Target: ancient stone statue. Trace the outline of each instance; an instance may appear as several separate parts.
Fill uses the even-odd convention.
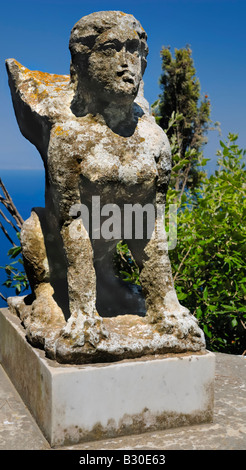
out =
[[[72,29],[69,45],[71,56],[71,76],[63,76],[28,70],[13,58],[6,61],[15,113],[21,132],[38,150],[43,160],[46,175],[45,208],[35,208],[21,230],[21,242],[25,267],[32,290],[32,295],[9,299],[9,305],[20,317],[25,327],[28,340],[35,346],[43,347],[49,357],[65,363],[82,363],[96,361],[110,361],[158,353],[192,351],[205,349],[204,336],[195,319],[178,301],[173,283],[163,222],[163,212],[156,210],[158,205],[164,204],[171,168],[170,147],[166,136],[150,114],[148,104],[144,98],[142,80],[148,51],[146,34],[139,22],[131,15],[116,11],[94,13],[79,20]],[[113,260],[116,246],[122,236],[122,232],[112,238],[103,236],[101,223],[109,221],[110,207],[123,211],[124,205],[135,205],[143,207],[151,205],[156,209],[150,236],[144,230],[143,237],[137,237],[135,232],[125,238],[140,269],[140,287],[123,282],[114,272]],[[89,225],[81,211],[81,204],[88,209]],[[95,212],[99,210],[98,201],[101,209],[99,226],[95,221]],[[126,228],[127,219],[120,216],[121,229]]]

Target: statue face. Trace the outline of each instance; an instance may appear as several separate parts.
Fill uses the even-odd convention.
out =
[[[145,66],[144,57],[144,44],[134,30],[126,31],[114,28],[98,36],[94,46],[91,51],[88,61],[87,77],[90,87],[102,98],[106,101],[121,99],[133,101],[136,97]]]

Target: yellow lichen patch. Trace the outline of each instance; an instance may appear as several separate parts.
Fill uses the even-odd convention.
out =
[[[49,96],[48,95],[48,94],[46,90],[43,90],[40,94],[37,90],[37,93],[32,93],[31,92],[30,97],[32,101],[36,101],[40,102]]]
[[[63,91],[64,87],[64,85],[60,86],[57,86],[53,88],[53,90],[55,93],[59,93],[59,92]]]
[[[125,13],[120,11],[120,13],[122,16],[126,16],[126,14]]]
[[[60,125],[57,125],[54,130],[55,135],[61,136],[62,135],[68,135],[69,133],[69,131],[68,130],[64,130]]]
[[[15,64],[18,66],[19,70],[29,78],[37,85],[53,86],[56,85],[56,91],[60,91],[61,90],[63,86],[68,84],[70,79],[69,75],[65,75],[51,74],[46,72],[36,71],[32,71],[25,67],[21,65],[18,61],[14,59]]]
[[[20,64],[16,59],[13,59],[14,63],[18,66],[19,69],[21,69],[26,72],[26,71],[29,72],[29,69],[28,69]]]
[[[38,88],[41,87],[42,91],[40,95],[43,93],[43,89],[44,87],[48,90],[47,91],[46,93],[50,95],[50,91],[54,92],[55,94],[59,94],[63,89],[69,82],[69,76],[64,76],[36,71],[32,72],[30,72],[30,78],[33,83],[33,84],[37,89],[37,93],[39,96]],[[41,95],[40,98],[42,99]]]
[[[19,86],[21,91],[25,97],[29,104],[35,105],[35,103],[40,103],[48,98],[55,98],[55,96],[59,95],[64,91],[69,84],[70,80],[70,75],[65,75],[51,74],[46,72],[36,71],[32,71],[20,64],[17,60],[13,59],[16,66],[18,67],[20,75],[21,83]]]

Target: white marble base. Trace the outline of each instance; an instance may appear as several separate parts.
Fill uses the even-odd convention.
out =
[[[163,429],[212,421],[213,414],[213,404],[215,357],[213,353],[206,351],[199,353],[173,354],[109,363],[73,366],[74,365],[61,365],[46,358],[43,351],[34,348],[25,340],[25,331],[20,324],[20,320],[6,309],[1,309],[0,314],[0,359],[2,364],[23,400],[28,407],[51,446],[70,444],[78,442]]]

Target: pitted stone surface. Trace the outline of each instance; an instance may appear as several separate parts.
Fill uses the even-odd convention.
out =
[[[115,360],[147,354],[205,350],[205,340],[196,318],[178,302],[174,286],[168,252],[167,238],[164,227],[164,206],[171,170],[171,153],[168,139],[149,112],[149,106],[143,95],[143,77],[148,52],[147,35],[138,21],[131,15],[115,11],[93,13],[79,20],[72,30],[69,44],[71,55],[70,77],[29,70],[13,58],[6,61],[10,87],[16,116],[21,132],[39,150],[46,172],[46,195],[45,208],[35,208],[21,229],[21,242],[25,267],[33,294],[23,300],[9,299],[9,308],[21,318],[26,329],[28,340],[34,345],[44,348],[48,356],[64,363],[78,363]],[[113,258],[117,244],[122,238],[126,241],[140,269],[140,287],[130,285],[120,280],[114,273]],[[154,220],[145,222],[148,233],[139,238],[135,232],[129,234],[128,218],[121,221],[125,205],[154,208]],[[105,236],[110,224],[108,204],[120,210],[120,218],[110,237]],[[94,198],[100,199],[101,210],[99,226],[94,226]],[[86,224],[86,216],[80,208],[82,203],[88,213],[90,223]]]

